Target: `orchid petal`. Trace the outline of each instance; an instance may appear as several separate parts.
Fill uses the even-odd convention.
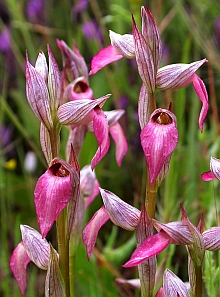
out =
[[[109,130],[112,137],[116,145],[116,160],[119,167],[121,167],[122,160],[126,154],[128,150],[128,146],[126,138],[122,129],[119,123],[115,123],[115,124],[111,126]]]
[[[27,265],[30,261],[30,259],[22,242],[20,242],[14,250],[11,257],[10,262],[10,268],[16,280],[21,291],[21,293],[23,296],[26,288],[26,269]]]
[[[157,26],[153,17],[148,7],[143,7],[142,5],[141,9],[142,23],[142,34],[147,42],[152,54],[155,69],[154,69],[156,74],[159,67],[162,55],[162,44],[159,32]]]
[[[127,230],[131,231],[135,229],[138,223],[140,215],[140,211],[122,200],[112,192],[100,188],[100,192],[102,197],[105,208],[108,213],[109,217],[114,224],[126,230]]]
[[[35,68],[37,72],[41,75],[46,83],[47,83],[48,77],[48,68],[45,55],[44,54],[42,51],[40,51],[35,64]]]
[[[212,157],[211,156],[210,163],[210,168],[215,177],[219,180],[220,180],[220,160],[216,158]]]
[[[85,127],[87,126],[79,125],[71,125],[68,140],[66,146],[66,159],[68,159],[71,150],[71,146],[73,146],[74,151],[77,156],[79,156],[81,148],[83,144],[85,137],[87,128]]]
[[[91,64],[91,69],[89,73],[89,75],[92,75],[96,73],[101,69],[107,65],[115,61],[122,59],[124,57],[119,53],[118,53],[116,49],[111,45],[101,50],[97,55],[93,57]]]
[[[193,74],[196,72],[199,67],[207,61],[206,59],[202,59],[204,60],[197,61],[190,64],[176,63],[178,64],[171,64],[163,67],[158,70],[156,80],[156,84],[157,88],[163,90],[168,89],[181,88],[185,86],[191,82]]]
[[[178,132],[176,126],[176,117],[170,111],[163,109],[158,109],[151,115],[151,119],[141,132],[141,143],[145,154],[147,165],[148,163],[148,168],[150,176],[150,184],[152,185],[156,179],[160,172],[166,160],[171,154],[175,148],[178,142]],[[163,125],[162,121],[160,124],[160,116],[165,117],[166,121]]]
[[[57,44],[60,49],[62,56],[63,63],[63,67],[66,72],[67,77],[70,82],[83,75],[88,83],[88,69],[84,59],[81,55],[75,42],[74,43],[74,48],[72,51],[68,46],[63,40],[58,40],[57,38]]]
[[[50,49],[49,44],[48,46],[48,50],[49,64],[48,83],[48,88],[50,95],[50,105],[51,111],[56,111],[60,103],[61,91],[61,81],[60,72],[56,61]]]
[[[40,129],[40,140],[42,151],[44,155],[48,165],[49,165],[52,160],[52,150],[51,146],[50,137],[47,127],[41,122]],[[59,143],[56,144],[59,145]]]
[[[75,170],[70,165],[63,161],[59,159],[54,159],[53,164],[39,179],[36,185],[34,193],[35,199],[36,210],[41,233],[44,238],[50,229],[60,213],[67,205],[73,193],[73,188],[77,186],[79,182],[79,177]]]
[[[50,255],[50,259],[48,264],[48,268],[45,283],[45,297],[66,297],[65,286],[65,285],[59,266],[59,260],[57,255],[53,248],[51,247]]]
[[[21,225],[20,227],[22,236],[22,241],[26,251],[28,255],[32,262],[34,262],[36,266],[40,268],[40,269],[47,270],[50,254],[50,246],[46,239],[45,238],[43,239],[40,233],[34,229],[30,227],[25,225]]]
[[[88,84],[85,78],[83,77],[79,77],[76,79],[66,87],[64,92],[63,96],[66,101],[66,102],[71,101],[77,100],[88,99],[93,100],[94,98],[93,92],[91,88],[89,88]]]
[[[118,122],[118,121],[125,112],[123,109],[116,109],[118,110],[105,111],[105,115],[107,116],[108,123],[110,127],[116,123]]]
[[[133,253],[129,261],[122,266],[125,268],[131,267],[135,266],[156,255],[163,251],[171,242],[171,238],[170,237],[167,233],[162,230],[160,232],[152,236],[147,238]]]
[[[135,50],[134,39],[132,34],[123,34],[125,35],[118,34],[110,30],[109,33],[109,34],[111,41],[112,46],[116,49],[116,51],[124,57],[124,58],[133,59],[135,58]]]
[[[44,124],[48,129],[52,129],[53,124],[50,112],[50,100],[48,91],[47,86],[43,77],[37,71],[29,62],[27,56],[26,71],[26,93],[29,104],[35,114],[40,121],[44,123]]]
[[[64,125],[68,125],[77,124],[86,125],[93,120],[94,113],[93,110],[96,106],[102,107],[106,101],[111,95],[109,94],[107,95],[95,100],[83,99],[85,100],[77,100],[65,103],[58,108],[57,116],[58,115],[59,122]]]
[[[203,242],[204,240],[205,249],[211,251],[213,251],[220,250],[220,227],[213,227],[209,229],[204,231],[202,234]]]
[[[88,197],[86,197],[84,198],[85,202],[85,209],[88,208],[89,205],[93,202],[97,195],[99,195],[100,192],[99,189],[100,186],[98,181],[96,180],[95,180],[93,193]]]
[[[139,30],[135,22],[134,17],[133,19],[133,25],[132,32],[134,37],[135,49],[136,59],[140,76],[143,82],[147,87],[149,91],[149,92],[154,93],[155,89],[155,75],[153,58],[149,47],[141,32]]]
[[[202,103],[202,107],[199,118],[199,124],[200,130],[202,133],[205,118],[206,118],[208,111],[209,107],[207,90],[206,89],[205,85],[201,79],[200,79],[195,73],[192,78],[192,83],[195,90],[198,96]]]
[[[109,132],[109,128],[107,118],[102,110],[98,107],[97,106],[94,110],[93,124],[94,134],[98,143],[99,146],[91,162],[91,167],[93,171],[94,168],[107,153],[110,146]]]
[[[153,219],[152,218],[152,222],[156,230],[159,232],[162,230],[168,234],[172,240],[172,242],[170,243],[177,244],[181,244],[185,245],[190,244],[193,242],[193,238],[191,233],[187,225],[180,221],[181,222],[172,222],[165,224],[159,222]]]
[[[216,176],[211,172],[213,171],[207,171],[209,172],[204,172],[201,176],[202,179],[207,182],[210,181],[217,179],[216,178]]]
[[[164,285],[163,285],[165,296],[180,297],[190,297],[189,293],[186,286],[179,277],[177,277],[174,273],[167,269],[166,270],[164,273]]]
[[[90,259],[92,253],[95,245],[97,236],[100,229],[109,219],[108,213],[107,212],[104,206],[101,208],[95,213],[90,221],[84,229],[83,231],[82,238],[84,243],[86,247],[87,255],[88,259]]]
[[[139,96],[138,105],[138,114],[139,122],[141,129],[142,130],[148,122],[150,120],[151,112],[152,108],[151,110],[150,105],[152,100],[149,100],[149,92],[145,84],[142,84],[142,85]]]

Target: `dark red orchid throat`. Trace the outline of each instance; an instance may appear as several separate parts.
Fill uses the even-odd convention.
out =
[[[76,83],[74,87],[74,92],[77,93],[85,93],[88,89],[89,88],[86,82],[82,81],[80,81]]]
[[[55,163],[57,164],[53,164],[50,168],[50,172],[51,170],[52,175],[60,177],[65,177],[69,175],[69,171],[61,164],[59,163]]]
[[[160,112],[160,113],[154,115],[152,119],[154,119],[152,120],[159,124],[166,125],[171,124],[173,120],[172,119],[168,114],[164,112]]]

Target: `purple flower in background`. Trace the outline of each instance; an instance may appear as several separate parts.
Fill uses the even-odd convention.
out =
[[[27,17],[31,22],[36,23],[42,23],[44,20],[44,1],[42,0],[29,0],[27,3],[26,7],[26,11]]]
[[[73,6],[72,10],[72,14],[74,21],[77,21],[83,11],[84,10],[86,9],[88,4],[88,0],[80,0]]]
[[[215,19],[214,24],[214,37],[217,45],[220,49],[220,18],[216,18],[218,19]]]
[[[5,26],[0,34],[0,51],[3,53],[5,53],[9,51],[11,47],[11,33],[9,28]]]
[[[95,40],[99,42],[100,43],[102,42],[102,38],[100,30],[96,21],[94,20],[90,20],[92,21],[87,22],[82,25],[82,29],[85,36],[86,37],[91,40]]]

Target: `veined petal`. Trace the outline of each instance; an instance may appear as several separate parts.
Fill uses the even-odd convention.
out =
[[[187,225],[180,221],[181,222],[172,222],[165,224],[159,222],[153,219],[152,218],[152,222],[156,230],[159,232],[162,230],[168,234],[172,240],[172,242],[170,243],[177,244],[181,244],[185,245],[190,244],[193,242],[193,238],[191,233]]]
[[[142,23],[142,33],[151,51],[153,59],[155,74],[158,71],[162,55],[162,44],[159,32],[155,21],[148,7],[143,7],[142,5],[141,9]]]
[[[220,180],[220,160],[216,158],[212,157],[211,156],[210,163],[210,168],[215,177],[219,180]]]
[[[107,65],[115,61],[122,59],[124,57],[119,53],[118,53],[116,49],[111,45],[103,49],[95,56],[93,58],[91,62],[91,69],[89,73],[89,75],[92,75],[96,73],[101,69]]]
[[[38,71],[29,63],[28,59],[27,57],[26,70],[26,93],[29,104],[33,111],[40,121],[44,123],[44,124],[48,129],[52,128],[53,124],[50,112],[50,101],[47,86],[44,79]]]
[[[122,129],[119,123],[115,123],[115,124],[111,126],[109,130],[112,137],[115,143],[116,147],[116,160],[119,167],[121,167],[122,160],[126,154],[128,150],[128,146],[126,138]]]
[[[151,185],[153,184],[160,172],[166,160],[171,154],[175,148],[178,142],[178,132],[176,126],[176,119],[175,115],[168,110],[162,109],[157,109],[152,113],[150,121],[148,123],[141,132],[141,143],[144,151],[149,172],[150,176],[150,181]]]
[[[73,193],[73,188],[77,187],[79,183],[79,176],[73,167],[68,164],[60,159],[56,158],[52,161],[52,165],[39,179],[36,185],[34,193],[36,209],[39,224],[41,232],[43,238],[45,237],[60,213],[67,205]]]
[[[206,230],[202,233],[202,237],[204,242],[205,249],[211,251],[213,251],[220,250],[220,227],[213,227]]]
[[[152,236],[147,238],[133,253],[129,261],[122,266],[126,268],[135,266],[156,255],[163,251],[171,242],[172,239],[170,237],[167,233],[162,230],[160,232]]]
[[[208,100],[208,96],[206,88],[202,80],[195,74],[192,77],[192,83],[195,90],[198,96],[202,103],[202,107],[199,118],[199,124],[200,130],[202,133],[204,122],[204,121],[208,112],[209,106]]]
[[[62,40],[57,40],[57,44],[61,51],[63,63],[63,67],[69,82],[70,82],[83,75],[88,83],[88,69],[84,59],[81,55],[75,42],[74,43],[73,50],[71,50],[67,44]]]
[[[104,112],[107,117],[109,126],[111,127],[113,125],[117,122],[118,122],[118,121],[124,113],[125,111],[122,109],[118,109],[116,110],[106,111]]]
[[[118,53],[122,55],[124,58],[133,59],[135,58],[135,50],[134,39],[132,34],[123,34],[125,35],[118,34],[110,30],[109,33],[109,34],[111,41],[112,46],[116,49]]]
[[[102,110],[97,106],[94,110],[93,124],[94,134],[98,143],[98,148],[91,162],[91,167],[93,171],[94,168],[107,153],[110,146],[109,132],[109,128],[107,118]]]
[[[80,172],[80,189],[83,196],[90,196],[93,192],[95,181],[96,179],[95,172],[91,170],[91,166],[89,165],[87,165],[83,167]]]
[[[142,85],[139,96],[138,105],[138,114],[139,122],[141,129],[143,129],[150,119],[151,114],[150,111],[151,110],[150,106],[149,93],[147,88],[144,83]]]
[[[188,291],[186,286],[179,277],[177,277],[174,273],[167,269],[166,269],[164,273],[164,281],[163,283],[164,293],[166,297],[170,296],[175,297],[190,297],[190,295]]]
[[[45,297],[66,297],[65,289],[65,285],[59,266],[59,260],[57,255],[52,246],[51,247],[50,257],[49,261],[47,273],[45,283]]]
[[[48,165],[49,165],[52,160],[52,152],[50,138],[48,130],[46,126],[41,122],[40,129],[40,140],[42,151],[44,155]]]
[[[20,242],[14,250],[10,259],[10,268],[16,280],[21,291],[22,296],[23,295],[25,291],[26,287],[26,269],[27,265],[30,261],[30,259],[22,242]]]
[[[171,64],[163,67],[158,70],[156,80],[156,84],[157,88],[163,90],[168,89],[181,88],[192,82],[192,77],[199,67],[207,61],[206,59],[202,59],[204,60],[197,61],[190,64],[184,64],[180,63],[176,64]]]
[[[46,239],[45,238],[43,239],[41,234],[34,229],[28,226],[24,225],[20,225],[21,232],[22,236],[22,241],[26,251],[28,255],[32,262],[34,262],[36,266],[40,268],[40,269],[47,270],[50,254],[50,246]]]
[[[52,111],[57,111],[57,109],[60,103],[61,91],[61,81],[60,72],[56,61],[50,49],[49,44],[48,46],[49,65],[48,82],[48,88],[50,95],[50,107]]]
[[[43,51],[40,51],[35,64],[35,68],[37,71],[43,78],[47,85],[48,75],[48,68],[45,55],[44,55]]]
[[[101,208],[95,213],[90,221],[84,229],[83,232],[82,236],[83,242],[86,246],[87,256],[89,260],[90,258],[95,245],[97,236],[100,229],[108,220],[109,218],[108,214],[104,206]]]
[[[93,109],[97,106],[102,107],[106,101],[111,95],[109,94],[107,95],[95,100],[83,99],[85,100],[77,100],[65,103],[58,108],[57,116],[58,115],[59,122],[64,125],[82,124],[85,125],[92,121],[93,119],[94,114]]]
[[[66,147],[66,159],[68,159],[70,154],[71,148],[72,145],[74,150],[74,151],[77,156],[79,156],[81,148],[83,144],[85,138],[87,127],[83,125],[71,125],[68,139]]]
[[[216,176],[211,172],[213,171],[207,171],[209,172],[204,172],[201,176],[202,179],[207,182],[213,180],[217,179],[216,178]]]
[[[86,197],[84,198],[85,204],[85,209],[89,206],[100,192],[99,189],[100,186],[98,180],[95,180],[95,182],[92,194],[88,197]]]
[[[139,30],[135,22],[134,17],[133,19],[133,25],[132,32],[134,37],[135,49],[136,59],[140,76],[143,82],[147,87],[149,91],[149,92],[154,93],[155,89],[155,83],[156,77],[155,79],[154,63],[150,48],[149,47],[145,39],[142,34]]]
[[[114,224],[126,230],[127,230],[131,231],[135,229],[138,223],[140,215],[140,211],[122,200],[117,196],[111,192],[100,188],[100,192],[102,197],[105,208],[108,213],[109,217]]]

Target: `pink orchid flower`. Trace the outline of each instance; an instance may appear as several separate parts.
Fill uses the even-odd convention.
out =
[[[213,227],[204,231],[202,230],[203,226],[203,220],[201,220],[198,227],[196,227],[192,224],[187,216],[182,206],[181,208],[182,216],[182,220],[179,222],[173,222],[165,224],[159,222],[153,219],[152,222],[158,233],[146,239],[134,252],[131,257],[129,261],[122,266],[125,267],[130,267],[138,265],[148,259],[160,253],[170,244],[180,245],[181,244],[187,246],[193,261],[196,261],[197,265],[201,266],[203,261],[204,257],[205,250],[214,251],[220,249],[220,227]]]
[[[154,111],[151,116],[149,121],[142,131],[140,136],[142,145],[145,155],[150,177],[150,184],[153,184],[160,173],[166,161],[169,163],[171,155],[176,146],[178,142],[178,133],[176,125],[176,118],[173,113],[168,110],[160,108]]]
[[[31,261],[38,267],[43,270],[47,270],[50,258],[50,245],[45,238],[42,238],[41,234],[34,229],[28,226],[22,225],[20,227],[22,236],[22,240],[17,246],[13,252],[10,261],[10,267],[17,282],[23,296],[26,286],[26,268],[29,262]],[[56,251],[55,252],[57,258],[58,255]]]
[[[118,60],[124,57],[136,60],[140,76],[146,89],[146,93],[154,93],[156,88],[163,90],[181,88],[191,83],[192,83],[197,95],[202,103],[202,109],[200,113],[199,122],[200,131],[203,130],[204,121],[209,108],[207,91],[203,82],[195,73],[200,66],[208,60],[205,59],[188,64],[173,64],[160,68],[159,67],[162,55],[162,44],[157,26],[151,13],[147,7],[141,7],[142,27],[142,32],[139,30],[133,17],[132,16],[133,22],[132,34],[121,35],[110,31],[111,46],[103,49],[92,59],[90,75],[95,73],[108,64]],[[145,124],[148,122],[145,118]],[[142,110],[145,106],[141,106]]]
[[[38,221],[43,239],[47,234],[58,217],[60,213],[67,205],[71,200],[75,201],[74,204],[76,204],[78,197],[79,175],[75,168],[68,163],[58,158],[54,158],[51,165],[43,175],[38,179],[34,192],[34,198],[38,220]]]

